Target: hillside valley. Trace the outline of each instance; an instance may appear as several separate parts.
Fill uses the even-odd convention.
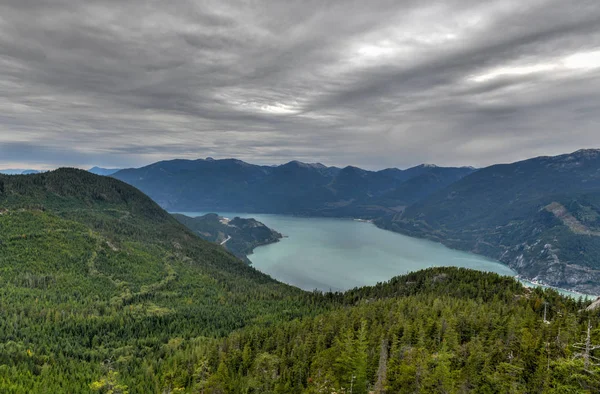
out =
[[[586,310],[589,302],[563,297],[553,290],[527,289],[512,278],[458,268],[435,268],[398,277],[382,284],[335,293],[307,292],[279,283],[247,265],[220,246],[202,240],[138,190],[117,180],[69,168],[27,176],[0,176],[0,391],[8,393],[175,393],[303,393],[342,392],[351,385],[354,393],[465,392],[598,392],[598,368],[574,357],[580,349],[573,345],[585,339],[586,324],[598,327],[600,319],[594,309]],[[595,329],[591,341],[600,340]]]

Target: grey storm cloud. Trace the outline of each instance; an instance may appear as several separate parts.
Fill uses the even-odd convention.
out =
[[[339,165],[353,164],[370,168],[403,167],[428,161],[444,165],[483,165],[600,146],[600,4],[595,0],[523,0],[369,1],[329,0],[278,1],[26,0],[0,1],[0,166],[49,168],[61,165],[135,166],[169,158],[234,157],[257,163],[278,163],[293,159]]]

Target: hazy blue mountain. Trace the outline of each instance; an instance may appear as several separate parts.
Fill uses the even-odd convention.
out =
[[[451,173],[469,174],[477,169],[473,167],[442,167],[432,164],[422,164],[403,170],[395,168],[390,168],[379,171],[379,173],[384,173],[394,177],[394,178],[403,182],[421,175],[432,173],[443,173],[447,171]]]
[[[410,205],[451,184],[474,172],[474,169],[470,167],[452,168],[445,168],[434,166],[422,166],[424,165],[405,170],[406,173],[411,173],[407,180],[398,187],[381,196],[379,200],[382,205],[389,206]]]
[[[0,174],[9,175],[21,175],[24,170],[20,169],[0,169]]]
[[[446,172],[452,181],[456,180],[457,172],[466,175],[474,170],[421,166],[406,170],[390,169],[379,171],[370,171],[350,166],[344,168],[328,167],[320,163],[312,164],[294,161],[278,166],[260,166],[233,159],[215,160],[211,159],[162,161],[142,168],[122,170],[112,176],[135,186],[146,193],[166,209],[176,211],[219,211],[284,213],[310,215],[377,217],[390,212],[389,207],[382,205],[381,197],[391,193],[412,177],[433,171],[445,180]],[[443,180],[435,184],[427,185],[427,189],[413,194],[427,195],[450,182]]]
[[[105,176],[109,176],[121,170],[122,169],[116,168],[104,168],[95,166],[95,167],[90,168],[88,171],[94,174],[99,175]]]
[[[0,170],[0,174],[11,175],[27,175],[40,173],[40,171],[39,170],[25,169],[3,169],[5,170]]]
[[[380,195],[359,199],[351,204],[347,210],[356,214],[349,216],[362,216],[367,217],[380,215],[381,216],[392,214],[400,212],[410,205],[425,198],[475,171],[475,169],[470,167],[450,168],[440,167],[429,165],[420,165],[396,174],[396,179],[400,179],[404,181],[398,186]],[[390,174],[389,170],[383,170]]]
[[[428,238],[443,242],[449,246],[486,255],[506,263],[521,274],[542,280],[549,284],[584,290],[600,290],[600,150],[582,150],[574,153],[552,157],[540,157],[511,164],[496,165],[482,169],[465,177],[406,208],[404,212],[391,215],[377,221],[380,226],[410,235]]]
[[[118,172],[112,176],[124,181],[142,190],[166,209],[177,211],[253,211],[258,204],[254,201],[259,188],[260,183],[264,181],[266,175],[273,171],[273,167],[251,165],[235,159],[215,160],[174,160],[158,162],[138,169],[126,169]]]

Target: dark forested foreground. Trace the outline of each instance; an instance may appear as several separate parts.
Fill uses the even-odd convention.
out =
[[[594,328],[597,324],[597,318],[577,312],[583,304],[560,297],[555,293],[536,290],[529,293],[508,280],[492,275],[453,269],[434,269],[402,277],[374,291],[356,292],[354,302],[313,318],[284,323],[267,329],[249,328],[233,334],[215,348],[206,350],[199,360],[200,370],[195,371],[197,390],[228,392],[283,393],[537,393],[600,392],[599,368],[590,365],[586,368],[581,358],[576,358],[588,318]],[[385,297],[393,289],[402,289],[415,288],[411,295]],[[597,344],[599,337],[595,331],[591,337]],[[548,321],[544,322],[544,307]],[[182,357],[178,363],[186,363]]]
[[[0,389],[2,393],[351,393],[447,393],[600,392],[600,369],[578,356],[590,321],[590,344],[600,344],[599,313],[585,311],[586,303],[562,297],[552,290],[526,289],[512,278],[455,268],[437,268],[403,276],[381,285],[357,289],[341,294],[307,293],[279,283],[244,264],[218,246],[202,241],[137,190],[116,180],[73,170],[61,170],[33,176],[0,177]]]

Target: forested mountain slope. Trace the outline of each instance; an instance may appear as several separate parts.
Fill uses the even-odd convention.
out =
[[[238,217],[230,218],[225,218],[214,213],[210,213],[205,215],[196,217],[191,217],[181,214],[172,214],[176,219],[202,238],[208,241],[220,244],[225,248],[241,259],[249,263],[247,256],[253,252],[254,248],[272,243],[277,242],[282,238],[281,234],[252,218],[242,218]]]
[[[316,312],[321,308],[306,301],[309,296],[297,289],[278,283],[250,267],[221,248],[198,238],[142,193],[125,183],[78,170],[63,169],[52,172],[26,176],[0,176],[0,392],[85,392],[91,382],[99,380],[108,373],[106,363],[110,362],[110,369],[121,372],[123,382],[134,392],[146,393],[162,391],[165,370],[160,360],[170,341],[188,340],[192,338],[221,336],[248,324],[264,324]]]
[[[573,345],[584,339],[588,320],[592,326],[591,341],[598,344],[598,312],[585,310],[588,303],[568,299],[551,290],[527,290],[512,278],[462,269],[438,268],[398,277],[385,284],[334,294],[309,293],[278,283],[243,263],[220,247],[201,240],[143,194],[120,181],[77,170],[65,169],[31,176],[0,176],[0,393],[343,393],[365,393],[440,392],[450,393],[597,392],[600,388],[598,368],[575,358],[578,348]]]
[[[555,291],[528,290],[512,279],[492,274],[453,268],[435,268],[395,278],[387,283],[338,294],[328,294],[325,298],[336,307],[318,316],[284,322],[268,327],[248,327],[232,334],[223,340],[181,343],[166,357],[172,369],[169,389],[210,393],[533,393],[594,393],[600,390],[599,368],[591,365],[587,367],[579,354],[588,322],[595,328],[598,323],[598,313],[582,311],[584,303],[559,296]],[[590,339],[595,344],[600,339],[598,330],[594,329]]]
[[[392,212],[399,205],[406,205],[443,187],[453,181],[473,172],[474,168],[447,168],[423,165],[404,170],[390,169],[379,171],[369,171],[350,166],[344,168],[328,167],[321,164],[311,164],[294,161],[278,166],[259,166],[232,159],[216,160],[210,159],[200,160],[175,160],[159,162],[137,169],[126,169],[111,175],[142,190],[166,209],[173,211],[260,212],[326,216],[375,217]],[[411,178],[435,174],[436,181],[415,183],[405,198],[402,186]]]
[[[486,255],[506,263],[520,273],[530,278],[536,278],[552,285],[600,294],[600,150],[582,150],[575,153],[553,157],[542,157],[511,164],[492,166],[478,171],[423,200],[409,207],[402,213],[381,219],[376,223],[382,227],[415,236],[425,237],[442,242],[452,247]]]

